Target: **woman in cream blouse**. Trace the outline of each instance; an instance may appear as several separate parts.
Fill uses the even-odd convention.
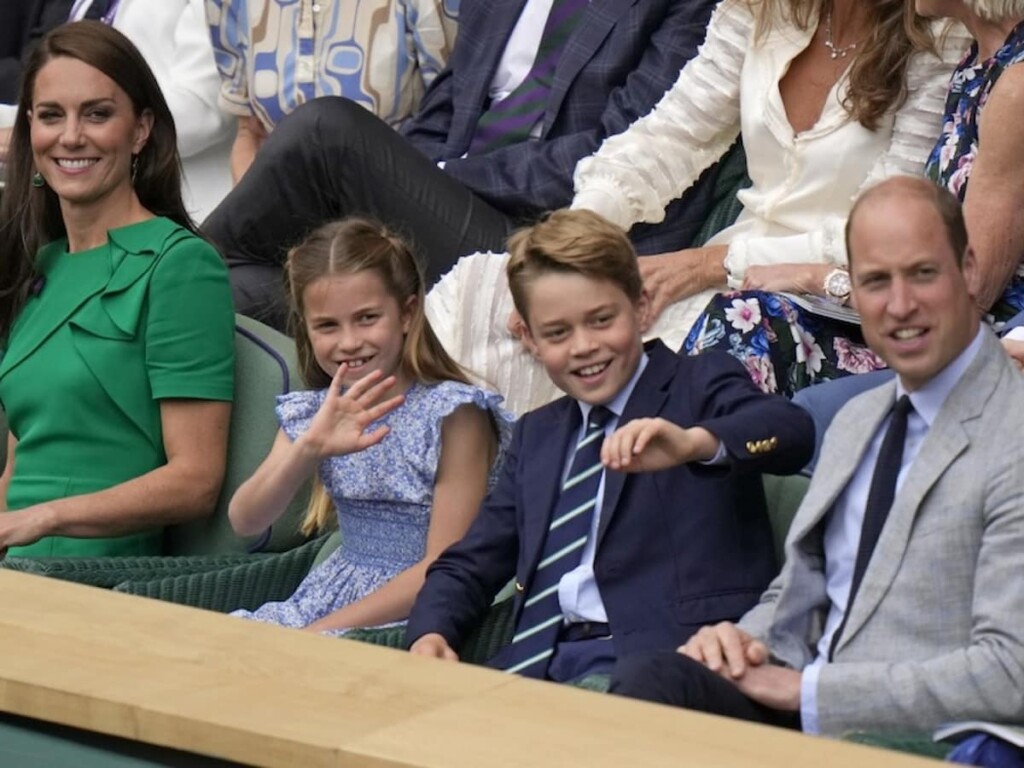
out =
[[[639,222],[660,222],[666,205],[681,194],[742,135],[752,186],[739,194],[744,209],[737,222],[703,246],[639,260],[656,318],[650,333],[678,349],[692,323],[714,293],[728,286],[797,291],[846,263],[843,229],[847,212],[859,190],[893,174],[920,174],[938,132],[949,75],[968,42],[959,27],[940,36],[902,0],[724,0],[712,17],[704,45],[653,111],[610,139],[576,167],[574,208],[592,209],[627,230]],[[463,260],[435,289],[427,307],[450,352],[501,390],[514,410],[534,407],[558,394],[505,330],[511,308],[501,271],[505,260],[475,256]],[[457,308],[460,317],[442,318]]]

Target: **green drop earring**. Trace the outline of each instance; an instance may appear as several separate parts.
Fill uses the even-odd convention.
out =
[[[42,175],[37,171],[32,175],[31,179],[31,183],[33,187],[37,188],[41,188],[45,186],[45,181]]]

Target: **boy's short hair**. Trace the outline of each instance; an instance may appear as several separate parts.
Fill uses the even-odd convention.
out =
[[[596,280],[605,280],[620,288],[634,304],[640,300],[643,287],[635,252],[625,232],[596,213],[586,210],[560,210],[552,213],[535,225],[518,230],[508,241],[510,256],[507,267],[508,282],[516,309],[528,324],[527,297],[529,284],[540,275],[553,273],[576,274]]]

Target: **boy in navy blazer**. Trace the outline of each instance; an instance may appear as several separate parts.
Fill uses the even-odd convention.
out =
[[[512,237],[508,273],[515,304],[526,323],[528,343],[566,397],[521,417],[500,477],[465,538],[442,554],[431,567],[409,618],[407,636],[414,654],[452,659],[508,580],[515,578],[515,637],[490,664],[511,672],[563,682],[611,670],[617,657],[642,650],[676,648],[701,626],[740,616],[754,604],[777,570],[759,472],[788,473],[800,470],[814,448],[811,418],[783,398],[759,392],[741,364],[723,352],[680,358],[659,342],[642,343],[649,307],[630,242],[623,232],[589,211],[561,211]]]

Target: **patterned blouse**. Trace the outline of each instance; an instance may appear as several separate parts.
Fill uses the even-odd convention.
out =
[[[1011,32],[1002,47],[990,58],[979,62],[977,42],[973,44],[953,74],[945,107],[942,132],[926,164],[926,174],[939,185],[945,187],[963,202],[979,146],[979,118],[998,79],[1007,68],[1024,61],[1024,22],[1020,22]],[[991,318],[997,322],[1005,321],[1024,310],[1024,264],[1022,262],[1000,298],[990,310]]]
[[[1015,27],[1004,44],[989,60],[978,61],[978,43],[974,43],[953,73],[946,102],[942,133],[927,162],[926,173],[935,183],[945,187],[963,201],[965,196],[968,180],[977,154],[979,137],[978,119],[996,82],[1007,68],[1024,60],[1024,21]]]
[[[218,69],[222,78],[221,105],[227,112],[240,116],[256,115],[268,130],[302,103],[319,96],[344,96],[361,104],[393,126],[397,126],[416,109],[426,87],[444,66],[456,35],[457,0],[205,0]]]

